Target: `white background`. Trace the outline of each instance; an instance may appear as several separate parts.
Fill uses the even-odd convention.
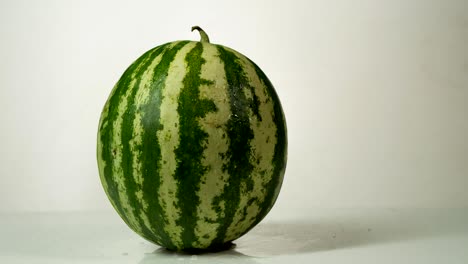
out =
[[[129,64],[148,49],[166,42],[183,39],[199,40],[198,34],[190,32],[191,25],[199,25],[205,29],[213,42],[234,48],[254,60],[266,73],[275,86],[282,101],[289,129],[289,160],[283,188],[275,210],[294,205],[306,207],[468,207],[468,35],[468,1],[454,1],[228,1],[15,1],[0,1],[0,211],[99,210],[112,210],[99,182],[95,154],[97,126],[102,107],[112,87]]]

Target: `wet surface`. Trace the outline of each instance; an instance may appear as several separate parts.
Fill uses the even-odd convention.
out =
[[[0,214],[0,263],[135,263],[139,264],[162,263],[275,263],[309,263],[314,260],[324,263],[339,263],[350,258],[361,263],[376,261],[375,256],[379,256],[380,263],[392,263],[409,259],[414,263],[442,263],[467,263],[468,253],[465,252],[468,247],[468,210],[464,209],[429,210],[391,209],[318,209],[308,211],[277,213],[268,218],[246,235],[236,241],[230,249],[218,252],[197,254],[172,252],[151,244],[129,230],[113,212],[36,213],[24,213]]]

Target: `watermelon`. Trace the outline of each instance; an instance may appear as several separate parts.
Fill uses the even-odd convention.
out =
[[[207,250],[220,248],[246,233],[263,219],[273,206],[281,188],[287,160],[287,135],[285,119],[279,98],[267,76],[257,65],[245,56],[227,47],[210,43],[207,35],[200,27],[193,27],[201,34],[201,41],[175,41],[158,46],[146,52],[128,67],[113,89],[104,106],[99,123],[97,142],[97,156],[100,179],[104,189],[113,207],[128,226],[143,238],[171,250]]]

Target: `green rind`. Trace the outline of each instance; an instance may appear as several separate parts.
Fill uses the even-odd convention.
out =
[[[156,137],[157,131],[161,130],[164,124],[159,123],[160,113],[158,106],[162,102],[162,97],[161,93],[164,88],[165,80],[168,74],[169,65],[174,58],[176,54],[187,42],[179,42],[173,47],[164,52],[160,62],[154,70],[152,84],[149,99],[147,103],[141,107],[143,131],[141,149],[142,153],[146,153],[141,158],[143,177],[145,180],[142,187],[143,199],[147,202],[148,206],[147,212],[148,218],[152,220],[151,224],[153,225],[152,230],[158,230],[159,240],[158,242],[168,248],[176,248],[170,237],[165,231],[164,226],[167,221],[164,216],[164,212],[156,197],[161,183],[159,173],[160,167],[159,162],[161,158],[161,154],[160,145]]]
[[[133,204],[132,209],[132,214],[137,216],[144,213],[142,204],[138,200],[136,194],[139,189],[139,187],[135,179],[133,164],[132,160],[138,152],[143,152],[143,145],[137,146],[137,150],[131,150],[130,143],[133,138],[134,127],[133,122],[138,112],[142,112],[142,110],[137,107],[135,103],[135,97],[142,78],[141,79],[141,74],[146,71],[155,58],[166,49],[167,45],[156,47],[151,55],[141,68],[140,73],[136,73],[137,78],[133,88],[127,87],[127,89],[132,89],[131,94],[127,100],[129,106],[123,115],[123,121],[121,127],[122,157],[122,164],[123,172],[126,176],[124,180],[126,188],[126,194],[130,203]],[[146,226],[143,220],[139,217],[139,222],[140,228],[139,233],[145,238],[152,241],[157,241],[159,240],[151,230],[150,227]],[[135,226],[131,229],[138,230]]]
[[[160,167],[162,142],[158,142],[157,134],[164,126],[160,121],[160,109],[166,77],[173,73],[168,70],[177,53],[189,41],[164,44],[147,52],[129,67],[116,85],[104,108],[99,127],[98,140],[102,145],[98,147],[98,162],[105,191],[116,210],[129,227],[147,239],[172,250],[192,250],[200,246],[195,233],[196,222],[202,219],[213,222],[197,212],[197,206],[201,203],[197,193],[200,187],[202,177],[209,168],[201,164],[208,135],[198,123],[208,113],[218,110],[213,101],[200,98],[200,85],[215,87],[214,82],[200,78],[202,65],[209,63],[202,58],[203,46],[212,44],[197,42],[185,57],[187,71],[182,80],[183,86],[178,97],[178,106],[179,144],[174,151],[177,165],[173,176],[177,186],[175,205],[181,211],[175,223],[183,228],[178,241],[174,241],[172,236],[167,233],[165,228],[168,223],[167,214],[157,198],[161,184]],[[272,117],[276,131],[275,135],[277,139],[272,160],[273,174],[271,180],[262,185],[266,191],[265,195],[244,200],[246,207],[239,208],[241,197],[252,191],[254,187],[253,177],[260,177],[252,174],[256,165],[252,156],[251,141],[254,136],[250,121],[252,114],[260,123],[262,119],[259,109],[261,103],[256,93],[256,88],[250,82],[239,58],[245,62],[244,56],[232,50],[215,44],[224,67],[228,97],[226,101],[232,113],[225,126],[224,132],[229,140],[228,150],[219,158],[229,160],[222,168],[229,176],[220,194],[213,199],[211,208],[218,212],[216,238],[205,248],[218,248],[233,239],[232,234],[227,238],[228,227],[232,230],[234,217],[237,213],[237,222],[243,222],[248,215],[247,207],[257,203],[260,209],[253,222],[247,229],[236,230],[234,234],[238,237],[246,233],[264,218],[277,199],[285,171],[287,154],[287,135],[285,118],[279,99],[271,83],[263,72],[256,64],[249,60],[273,105]],[[122,149],[122,164],[114,164],[113,151],[110,144],[113,140],[113,125],[118,117],[118,109],[123,96],[128,93],[127,108],[122,115],[122,124],[120,130]],[[136,92],[142,84],[141,75],[158,55],[163,56],[152,72],[151,88],[148,103],[137,108],[135,101]],[[124,207],[119,197],[119,188],[112,170],[112,166],[119,166],[123,171],[125,193],[128,203]],[[134,150],[130,144],[134,135],[134,122],[136,113],[140,114],[143,128],[142,141]],[[144,153],[137,157],[142,166],[142,175],[135,175],[132,161],[138,153]],[[145,178],[141,186],[134,180],[136,176]],[[140,198],[135,194],[139,191],[144,195]],[[149,222],[140,217],[144,213]],[[131,219],[137,218],[137,223],[132,223]],[[143,202],[148,206],[143,211]],[[247,91],[251,97],[246,96]]]
[[[252,228],[262,220],[272,208],[277,198],[282,184],[287,162],[287,129],[285,117],[280,100],[271,82],[266,75],[253,61],[249,60],[254,66],[256,72],[263,84],[266,86],[268,94],[272,100],[274,107],[273,119],[276,126],[276,134],[277,142],[275,146],[272,164],[274,168],[273,173],[274,177],[264,187],[268,192],[260,208],[262,208],[251,228]],[[247,232],[251,229],[245,231]]]
[[[227,201],[225,204],[224,216],[220,219],[220,225],[217,231],[217,236],[213,242],[215,244],[221,244],[225,243],[226,232],[232,221],[240,203],[241,189],[241,183],[246,184],[247,190],[251,190],[253,185],[253,181],[249,176],[253,169],[253,165],[250,162],[250,141],[253,137],[253,131],[250,126],[248,109],[249,111],[250,103],[246,97],[243,89],[248,86],[248,81],[236,55],[221,46],[218,46],[219,55],[224,64],[224,68],[228,85],[229,99],[230,108],[233,113],[227,123],[226,132],[230,142],[226,157],[229,161],[224,168],[230,176],[222,194],[214,199],[213,204],[215,207],[219,205],[221,201]]]
[[[106,163],[104,164],[99,163],[98,165],[103,167],[103,175],[101,175],[101,181],[108,187],[105,190],[107,195],[112,202],[113,207],[127,224],[127,225],[131,225],[124,211],[120,200],[118,187],[116,181],[114,181],[112,172],[113,158],[113,151],[108,143],[112,141],[112,128],[111,124],[115,122],[117,115],[117,110],[120,98],[125,92],[131,81],[131,76],[133,72],[152,50],[150,50],[144,54],[133,63],[131,65],[123,74],[114,88],[111,95],[108,99],[105,106],[100,120],[98,137],[99,137],[98,141],[103,143],[100,154],[98,149],[98,160],[102,159]],[[105,111],[108,115],[103,115]]]
[[[204,99],[200,99],[199,90],[200,85],[205,84],[210,84],[210,82],[200,78],[201,66],[206,62],[201,56],[203,50],[203,46],[200,41],[187,55],[185,59],[188,66],[188,71],[183,80],[183,87],[179,97],[179,104],[177,110],[179,114],[180,140],[179,146],[175,151],[176,157],[178,157],[177,166],[174,177],[179,183],[179,188],[177,193],[178,201],[178,206],[181,210],[181,215],[176,224],[183,226],[182,237],[182,244],[177,248],[192,248],[197,239],[194,232],[197,218],[197,207],[200,202],[197,192],[199,190],[200,180],[206,169],[201,163],[204,149],[204,142],[208,136],[198,123],[198,119],[203,117],[208,113],[217,110],[214,102]]]

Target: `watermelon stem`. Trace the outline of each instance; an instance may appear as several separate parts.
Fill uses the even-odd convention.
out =
[[[199,33],[201,37],[201,40],[199,41],[203,42],[210,43],[208,35],[207,35],[203,29],[198,26],[193,26],[191,30],[192,31],[197,30]]]

